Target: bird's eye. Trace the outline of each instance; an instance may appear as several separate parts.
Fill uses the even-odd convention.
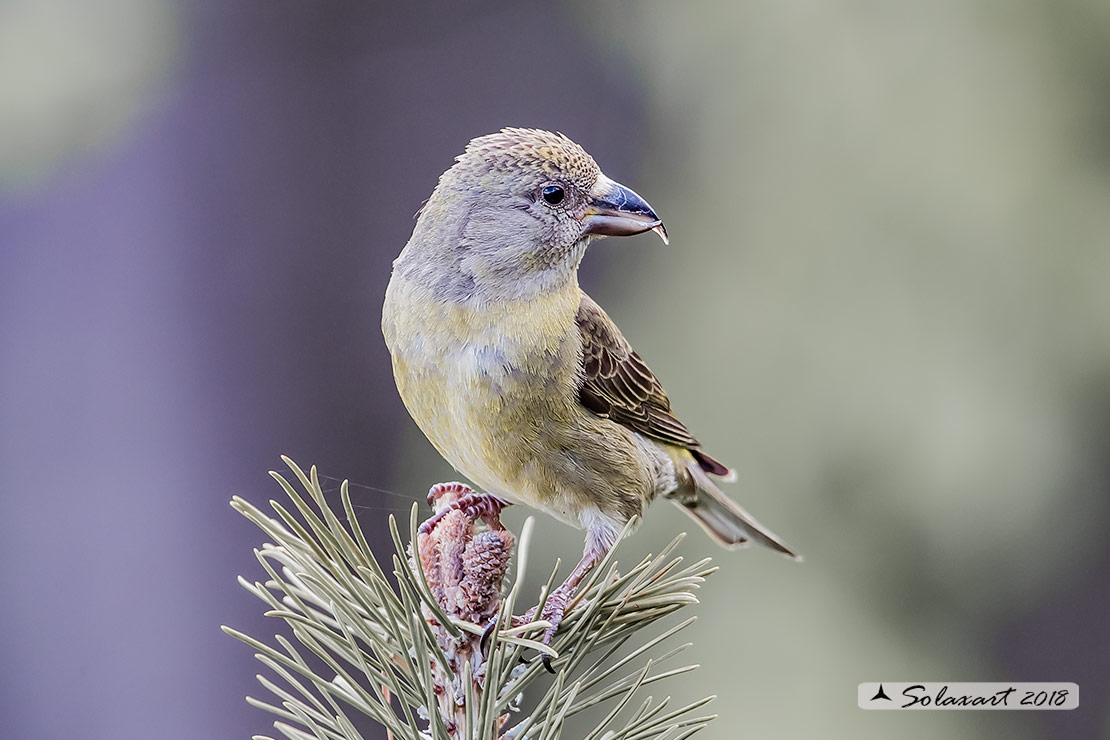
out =
[[[555,185],[548,185],[542,189],[541,194],[544,200],[551,205],[557,205],[563,200],[565,193],[562,187]]]

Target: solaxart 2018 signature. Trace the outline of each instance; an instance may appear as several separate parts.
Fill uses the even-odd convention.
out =
[[[1078,708],[1079,688],[1076,683],[1056,682],[871,682],[858,684],[858,706],[863,709],[908,710],[1068,710]]]
[[[1008,708],[1012,700],[1021,706],[1042,707],[1061,707],[1066,704],[1069,693],[1069,689],[1060,689],[1049,692],[1025,690],[1019,693],[1014,685],[988,694],[950,694],[948,685],[941,685],[934,695],[929,695],[924,684],[914,684],[903,689],[902,696],[909,700],[900,707],[908,708],[918,704],[927,707],[931,703],[938,707],[965,707],[988,706],[1000,708]]]

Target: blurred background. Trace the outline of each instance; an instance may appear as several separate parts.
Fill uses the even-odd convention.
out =
[[[259,669],[248,648],[219,633],[222,623],[265,637],[277,628],[234,578],[263,576],[250,551],[263,537],[226,505],[233,493],[260,503],[281,493],[266,474],[281,453],[353,481],[365,528],[384,540],[386,511],[403,511],[434,482],[457,478],[422,438],[398,401],[378,323],[388,273],[436,179],[470,138],[511,124],[561,130],[585,146],[611,176],[642,193],[665,218],[673,240],[666,248],[651,235],[594,245],[581,279],[666,384],[678,412],[712,452],[742,472],[730,493],[807,557],[801,566],[765,552],[722,553],[698,535],[682,545],[687,556],[713,555],[722,569],[703,590],[692,658],[704,667],[669,690],[684,698],[720,693],[706,738],[1110,738],[1110,219],[1110,4],[1100,0],[566,3],[458,2],[432,10],[409,4],[293,0],[0,1],[0,469],[2,473],[0,708],[6,738],[243,738],[272,731],[269,716],[244,704]],[[1078,681],[1081,707],[1073,712],[863,712],[855,706],[856,683],[875,680]],[[671,506],[657,506],[625,549],[629,560],[660,547],[689,523]],[[577,560],[582,534],[540,516],[534,562]]]

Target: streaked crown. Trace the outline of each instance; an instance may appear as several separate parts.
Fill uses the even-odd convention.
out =
[[[473,139],[456,159],[464,167],[479,166],[488,171],[510,174],[523,173],[549,178],[566,180],[576,185],[584,191],[588,191],[600,174],[600,169],[592,157],[580,146],[564,135],[536,129],[518,128],[505,128],[498,132]]]

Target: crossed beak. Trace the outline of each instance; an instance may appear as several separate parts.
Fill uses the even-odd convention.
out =
[[[648,203],[632,190],[610,179],[604,175],[600,175],[589,195],[589,203],[581,218],[585,226],[584,233],[602,236],[623,236],[639,234],[650,230],[656,232],[665,244],[669,243],[667,232],[662,222]]]

